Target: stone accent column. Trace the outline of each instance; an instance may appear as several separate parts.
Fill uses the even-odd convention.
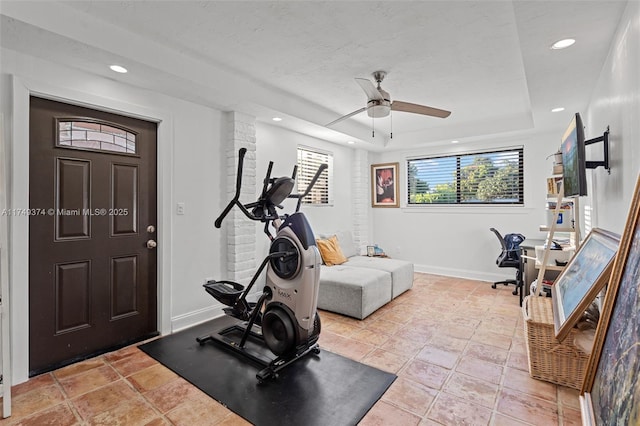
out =
[[[247,151],[244,160],[242,187],[240,201],[244,203],[255,201],[256,193],[256,136],[255,117],[238,112],[227,112],[226,123],[227,133],[226,138],[227,170],[227,200],[232,199],[235,194],[235,190],[239,149],[245,147]],[[250,221],[238,208],[234,208],[225,219],[227,240],[227,273],[230,280],[246,284],[255,273],[256,265],[256,222]]]
[[[368,154],[367,150],[357,149],[354,152],[354,161],[352,185],[353,211],[353,228],[354,242],[358,248],[359,246],[369,244],[371,237],[369,230],[369,221],[371,205],[370,200],[370,168]]]

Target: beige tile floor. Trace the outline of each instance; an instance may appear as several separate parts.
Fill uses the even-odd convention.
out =
[[[577,391],[530,378],[527,368],[527,359],[520,308],[512,286],[492,289],[489,283],[416,273],[414,288],[362,321],[322,311],[321,347],[398,375],[399,377],[359,424],[368,425],[581,425]],[[13,387],[13,417],[0,421],[0,425],[148,425],[244,425],[248,423],[133,346],[32,378],[27,382]]]

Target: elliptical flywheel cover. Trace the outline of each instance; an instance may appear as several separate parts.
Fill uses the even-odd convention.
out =
[[[290,279],[296,276],[300,269],[300,253],[298,248],[294,242],[290,239],[285,237],[278,237],[271,243],[270,254],[276,252],[290,252],[290,255],[276,258],[271,258],[270,262],[272,269],[276,274],[279,277],[283,279]]]
[[[295,349],[297,338],[294,323],[289,314],[283,309],[277,306],[274,306],[267,309],[262,318],[262,331],[264,340],[268,348],[275,354],[279,356],[289,353]]]

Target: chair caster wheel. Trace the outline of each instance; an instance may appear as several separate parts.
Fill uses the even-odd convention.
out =
[[[518,295],[518,290],[515,290],[511,293],[514,295]]]
[[[494,285],[493,283],[491,287],[494,289],[496,289],[496,285],[494,282]]]

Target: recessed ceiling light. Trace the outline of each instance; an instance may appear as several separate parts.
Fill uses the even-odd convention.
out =
[[[112,71],[120,73],[127,73],[128,71],[127,69],[119,65],[111,65],[110,68]]]
[[[272,120],[276,122],[282,121],[282,118],[280,117],[273,117]]]
[[[459,141],[457,140],[452,140],[451,143],[454,144],[459,143]]]
[[[563,107],[556,107],[558,108],[554,108],[550,111],[553,112],[560,112],[565,110],[565,108]]]
[[[551,49],[557,50],[566,48],[574,44],[575,43],[575,39],[567,38],[569,39],[563,39],[556,42],[551,46]]]
[[[347,144],[355,144],[355,141],[351,140],[347,141]]]

